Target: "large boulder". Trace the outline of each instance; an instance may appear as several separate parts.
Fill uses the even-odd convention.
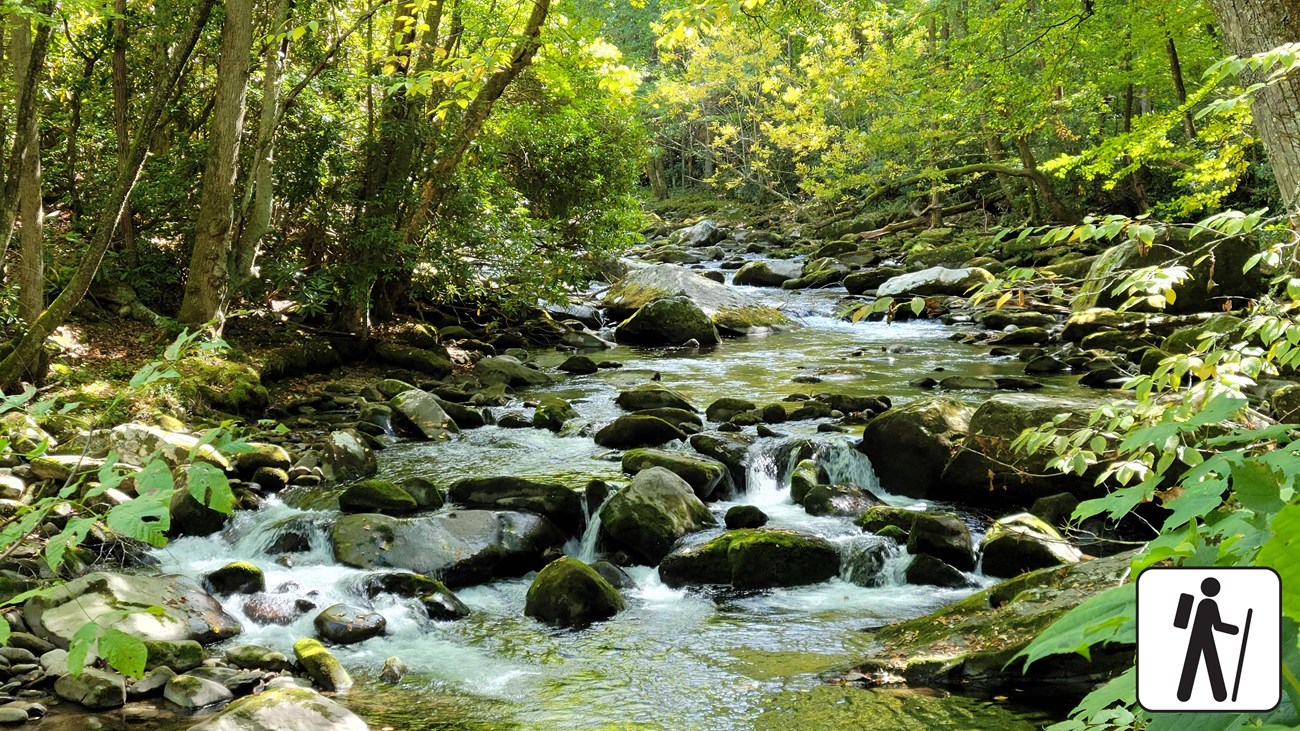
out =
[[[833,544],[821,537],[793,531],[763,528],[731,530],[704,544],[680,548],[665,557],[659,567],[659,575],[668,586],[727,584],[737,588],[754,589],[802,585],[822,582],[839,574],[840,557]]]
[[[183,433],[168,431],[157,427],[134,423],[124,423],[109,430],[93,432],[86,447],[89,455],[103,458],[110,452],[116,453],[118,461],[134,465],[143,465],[152,458],[159,458],[173,467],[198,460],[226,470],[232,466],[227,458],[209,444],[200,445],[198,437]]]
[[[600,511],[601,531],[609,544],[622,548],[637,560],[648,565],[656,565],[670,552],[678,540],[688,533],[714,525],[716,521],[685,480],[663,467],[652,467],[637,473],[629,484],[610,497]]]
[[[781,287],[784,282],[798,278],[802,275],[800,263],[792,261],[753,261],[742,266],[735,272],[733,283],[737,285],[743,285],[765,287]]]
[[[630,450],[623,455],[621,465],[624,472],[634,475],[642,470],[654,467],[662,467],[669,470],[683,479],[689,484],[699,498],[708,500],[721,485],[728,495],[732,490],[730,473],[725,465],[718,461],[701,455],[682,451],[644,448]]]
[[[869,491],[857,486],[845,484],[816,484],[809,487],[800,501],[807,513],[816,516],[833,515],[851,517],[855,517],[872,507],[880,503],[879,499]]]
[[[659,264],[634,270],[606,293],[603,302],[613,318],[623,320],[654,299],[684,295],[706,313],[723,334],[746,334],[750,332],[793,327],[794,322],[774,308],[768,307],[730,287],[673,264]]]
[[[428,342],[431,348],[423,348],[382,341],[375,348],[375,355],[386,363],[430,376],[436,379],[444,378],[452,373],[453,365],[447,355],[446,349]]]
[[[618,591],[589,565],[573,557],[564,557],[550,563],[538,573],[527,591],[524,614],[555,626],[584,626],[594,621],[608,618],[625,608],[624,599]]]
[[[903,677],[909,685],[920,687],[956,687],[972,692],[991,693],[1036,691],[1078,697],[1133,665],[1133,645],[1113,644],[1093,649],[1090,659],[1077,655],[1064,655],[1035,663],[1032,673],[1025,674],[1023,658],[1012,660],[1026,645],[1063,614],[1104,589],[1120,584],[1129,578],[1132,552],[1106,558],[1032,572],[985,590],[921,617],[888,625],[872,631],[867,659],[857,670],[870,677]]]
[[[691,341],[704,346],[717,344],[720,339],[717,329],[708,315],[686,296],[674,296],[653,300],[642,307],[615,328],[615,337],[621,343],[675,346]]]
[[[972,538],[969,530],[959,517],[948,513],[922,512],[914,515],[907,543],[908,552],[914,555],[926,554],[939,559],[960,570],[969,571],[975,569],[975,557]]]
[[[1186,228],[1165,227],[1154,244],[1146,247],[1133,240],[1110,248],[1095,260],[1074,303],[1076,309],[1096,307],[1116,307],[1124,303],[1128,295],[1114,295],[1114,288],[1125,272],[1136,268],[1182,266],[1188,270],[1188,278],[1172,287],[1175,297],[1163,309],[1170,313],[1221,312],[1233,299],[1240,303],[1255,298],[1267,291],[1267,278],[1259,266],[1244,272],[1247,261],[1260,250],[1260,242],[1246,235],[1227,238],[1215,243],[1209,256],[1203,248],[1217,234],[1204,230],[1193,233]]]
[[[362,568],[397,568],[437,577],[452,587],[481,583],[497,577],[522,575],[541,566],[545,551],[563,546],[565,535],[547,518],[530,513],[478,510],[459,511],[401,519],[375,514],[346,515],[336,521],[331,533],[334,555],[341,563]]]
[[[362,479],[377,472],[377,460],[373,452],[359,433],[352,429],[333,431],[327,436],[318,453],[319,466],[326,481],[332,483],[347,482]]]
[[[1029,571],[1056,566],[1078,563],[1082,557],[1081,552],[1067,541],[1051,526],[1041,519],[1028,513],[1022,513],[998,519],[990,528],[981,543],[981,568],[986,575],[1003,578],[1010,578]]]
[[[554,379],[544,372],[528,366],[510,355],[482,357],[474,366],[475,373],[485,385],[503,384],[515,388],[524,388],[549,384]]]
[[[690,226],[679,229],[670,234],[669,238],[671,242],[683,244],[688,247],[699,247],[710,246],[721,241],[726,238],[727,232],[710,219],[704,219]]]
[[[621,391],[614,401],[622,408],[629,411],[638,411],[663,408],[674,408],[694,413],[699,410],[687,398],[674,389],[656,382],[652,382]]]
[[[881,297],[889,296],[896,298],[922,296],[966,296],[972,288],[981,286],[992,279],[992,275],[986,270],[976,267],[953,269],[937,266],[919,271],[896,276],[885,281],[877,289],[877,295]]]
[[[411,494],[396,484],[385,480],[375,479],[367,479],[349,486],[339,495],[339,509],[345,513],[382,513],[388,515],[400,515],[415,512],[420,506]]]
[[[278,731],[367,731],[369,727],[366,722],[346,708],[309,688],[279,687],[237,700],[223,709],[219,713],[192,727],[191,731],[265,731],[271,729]]]
[[[866,426],[858,449],[868,457],[883,489],[889,492],[914,497],[925,497],[938,487],[945,466],[959,450],[961,438],[969,427],[971,408],[960,401],[947,396],[933,399],[919,400],[892,408],[869,422]]]
[[[914,556],[905,571],[905,578],[908,584],[936,586],[947,588],[960,588],[974,585],[974,582],[952,566],[940,559],[927,554],[919,554]]]
[[[1068,418],[1060,425],[1066,429],[1078,428],[1085,423],[1088,412],[1101,402],[1077,398],[1018,393],[995,395],[981,403],[971,416],[962,447],[952,458],[928,497],[982,507],[997,508],[1029,508],[1038,497],[1069,491],[1081,500],[1098,497],[1101,493],[1091,472],[1083,476],[1061,474],[1047,466],[1053,455],[1043,452],[1026,455],[1012,449],[1012,444],[1025,429],[1039,426],[1063,415]]]
[[[446,439],[459,431],[458,425],[443,408],[441,402],[431,394],[418,389],[410,389],[402,392],[393,397],[389,403],[398,418],[398,424],[407,430],[431,440]]]
[[[578,492],[560,483],[524,477],[507,476],[462,479],[452,484],[449,490],[449,497],[454,502],[465,507],[504,510],[522,510],[540,514],[548,518],[558,527],[575,534],[581,530],[585,520],[581,496]]]
[[[320,638],[336,644],[354,644],[384,634],[386,627],[386,619],[380,614],[350,605],[339,603],[326,608],[315,617],[313,624]]]
[[[676,426],[661,418],[644,414],[631,414],[619,417],[603,427],[594,435],[594,440],[598,445],[611,448],[624,449],[638,447],[657,446],[676,440],[685,439],[687,435]]]
[[[737,491],[743,491],[746,485],[747,467],[746,462],[748,451],[756,442],[755,437],[739,432],[718,432],[695,433],[689,437],[689,444],[699,453],[717,460],[727,466]]]
[[[223,610],[220,604],[194,580],[179,575],[147,576],[96,572],[50,589],[46,595],[32,598],[23,606],[23,618],[33,633],[60,648],[67,649],[73,636],[89,618],[144,640],[193,640],[206,644],[234,637],[242,631],[241,624]],[[126,617],[117,616],[121,610],[126,610]]]

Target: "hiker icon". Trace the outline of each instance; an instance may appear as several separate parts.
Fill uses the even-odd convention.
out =
[[[1192,713],[1263,712],[1275,708],[1282,698],[1282,644],[1281,578],[1274,570],[1264,567],[1147,567],[1136,579],[1136,697],[1143,710],[1154,713]]]
[[[1184,703],[1191,699],[1199,667],[1204,662],[1214,699],[1219,702],[1227,700],[1227,690],[1218,651],[1216,632],[1228,635],[1237,635],[1241,628],[1221,620],[1218,603],[1214,600],[1221,590],[1219,581],[1211,576],[1201,582],[1200,589],[1205,598],[1196,606],[1195,617],[1191,622],[1191,631],[1177,693],[1178,699]],[[1184,593],[1180,596],[1178,608],[1173,625],[1180,629],[1187,629],[1195,599],[1193,595]],[[1242,662],[1245,656],[1253,609],[1248,609],[1246,617],[1233,693],[1235,701],[1239,688]]]

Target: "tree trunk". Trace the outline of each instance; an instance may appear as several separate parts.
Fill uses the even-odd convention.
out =
[[[129,102],[129,81],[126,64],[127,39],[126,12],[126,0],[114,0],[114,10],[116,17],[112,22],[112,49],[111,72],[113,99],[113,114],[117,153],[117,175],[123,175],[128,161],[130,134],[128,126]],[[119,224],[121,249],[125,253],[129,263],[134,264],[136,259],[134,223],[129,202]]]
[[[1292,209],[1300,205],[1300,73],[1292,73],[1281,81],[1257,92],[1252,101],[1254,123],[1259,131],[1285,204]],[[1248,56],[1294,42],[1300,25],[1300,0],[1211,0],[1210,4],[1216,13],[1228,47],[1239,56]]]
[[[26,68],[20,70],[15,62],[15,78],[22,78],[25,82],[17,87],[14,120],[15,124],[14,137],[6,164],[4,185],[0,192],[0,261],[5,260],[18,214],[19,184],[30,163],[28,156],[39,149],[39,141],[29,143],[28,136],[34,129],[37,113],[36,88],[44,68],[51,30],[48,24],[42,23],[37,26],[27,53]],[[18,35],[23,32],[16,26],[13,34]]]
[[[1177,100],[1181,106],[1187,104],[1187,94],[1180,61],[1175,42],[1172,35],[1166,35],[1166,50],[1169,61],[1171,75]],[[1184,130],[1186,135],[1189,139],[1195,139],[1197,134],[1193,115],[1191,109],[1184,109],[1182,113]]]
[[[71,214],[74,221],[82,215],[83,205],[76,175],[79,159],[79,134],[82,123],[84,101],[82,92],[91,87],[94,68],[98,60],[97,56],[90,56],[83,59],[82,75],[71,92],[69,101],[70,117],[66,137],[65,165],[68,172],[68,191],[71,202]]]
[[[1027,136],[1022,135],[1015,138],[1016,147],[1028,177],[1034,184],[1053,218],[1058,221],[1069,223],[1077,223],[1080,218],[1078,213],[1070,210],[1056,195],[1050,179],[1043,173],[1038,170],[1036,160]]]
[[[229,279],[236,179],[238,171],[238,152],[244,124],[245,102],[252,47],[252,0],[226,0],[214,105],[196,223],[195,243],[178,320],[194,326],[216,320],[219,331],[224,315]]]
[[[18,270],[19,297],[18,301],[20,318],[30,327],[44,310],[44,270],[42,172],[40,154],[39,113],[35,108],[14,132],[24,148],[22,168],[18,185],[19,247],[20,259]],[[15,89],[23,89],[29,82],[34,86],[39,80],[38,76],[28,79],[28,73],[37,74],[38,69],[31,67],[33,38],[30,24],[24,21],[15,25],[12,35],[12,51]],[[46,368],[44,350],[31,363],[25,375],[31,382],[39,384],[43,381]]]
[[[125,174],[118,176],[106,198],[92,236],[76,270],[68,284],[27,331],[17,345],[0,363],[0,389],[7,390],[19,380],[27,367],[40,353],[48,336],[61,325],[83,298],[94,280],[147,156],[149,142],[176,90],[177,86],[210,14],[215,0],[198,0],[188,35],[169,60],[164,71],[155,77],[154,91],[139,124],[129,151]],[[27,104],[31,103],[31,95],[23,94]],[[39,29],[36,46],[41,47]]]

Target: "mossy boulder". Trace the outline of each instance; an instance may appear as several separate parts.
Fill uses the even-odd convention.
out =
[[[663,467],[651,467],[636,473],[630,484],[612,495],[600,511],[602,533],[610,545],[622,548],[637,560],[649,565],[656,565],[671,551],[676,542],[686,534],[714,525],[716,521],[685,480]]]
[[[420,600],[430,618],[437,620],[450,620],[459,619],[469,615],[470,610],[448,587],[438,580],[419,574],[407,572],[373,573],[363,580],[361,590],[367,597],[372,599],[382,593],[386,593]]]
[[[530,511],[547,517],[557,526],[573,534],[580,532],[585,522],[581,496],[576,490],[558,482],[515,476],[494,476],[462,479],[452,484],[448,492],[450,499],[457,504],[473,508],[480,508]]]
[[[201,666],[205,659],[203,647],[197,641],[189,640],[177,640],[173,641],[159,640],[146,640],[144,643],[147,651],[146,662],[146,670],[150,670],[160,667],[166,667],[178,673],[184,672]]]
[[[659,575],[668,586],[728,584],[736,588],[759,589],[820,583],[839,574],[840,557],[833,544],[821,537],[792,531],[763,528],[732,530],[704,544],[680,548],[667,556],[659,566]]]
[[[1133,645],[1115,644],[1093,649],[1090,660],[1077,655],[1062,655],[1036,663],[1031,673],[1025,674],[1023,659],[1012,659],[1033,639],[1069,610],[1102,591],[1128,579],[1132,552],[1106,558],[1032,572],[980,592],[921,617],[888,625],[871,631],[867,658],[857,670],[871,677],[881,672],[903,677],[909,685],[920,687],[956,687],[971,692],[1029,691],[1081,695],[1132,666]]]
[[[801,276],[801,268],[798,263],[786,261],[753,261],[745,264],[736,270],[733,279],[734,285],[765,287],[781,287],[784,282]]]
[[[252,594],[264,591],[266,587],[264,573],[258,566],[246,561],[235,561],[227,564],[207,574],[204,578],[204,587],[216,595]]]
[[[125,678],[119,674],[97,669],[90,668],[85,670],[77,676],[66,674],[59,677],[54,686],[55,693],[61,698],[78,704],[91,711],[107,710],[122,707],[126,702]]]
[[[474,366],[475,373],[483,384],[488,385],[502,384],[514,388],[526,388],[550,384],[554,379],[546,373],[527,365],[509,355],[483,357]]]
[[[430,480],[422,477],[410,477],[403,480],[400,484],[401,489],[412,497],[420,510],[432,510],[442,507],[446,501],[445,492]]]
[[[539,572],[528,589],[525,602],[525,615],[555,626],[585,626],[595,621],[609,618],[626,607],[622,595],[594,569],[578,559],[564,557],[550,563]]]
[[[614,401],[625,410],[634,412],[662,408],[674,408],[694,413],[698,412],[698,408],[679,392],[660,383],[654,382],[640,385],[621,391]]]
[[[542,398],[535,410],[533,417],[533,426],[558,433],[568,421],[578,418],[579,414],[568,401],[553,395]]]
[[[843,279],[842,284],[851,295],[862,295],[869,291],[877,290],[881,285],[895,277],[906,274],[906,270],[900,267],[878,267],[850,273]]]
[[[894,407],[869,422],[864,429],[858,449],[868,457],[883,489],[889,492],[914,497],[926,497],[939,486],[945,465],[958,453],[962,437],[969,427],[972,410],[964,402],[948,397],[922,399]]]
[[[247,416],[261,416],[269,405],[269,395],[261,380],[259,372],[247,364],[206,356],[196,356],[178,360],[173,367],[179,374],[179,378],[168,381],[183,404],[191,408],[208,408],[223,412]]]
[[[986,534],[981,545],[981,566],[986,575],[1008,579],[1029,571],[1056,566],[1078,563],[1082,557],[1081,552],[1067,541],[1050,525],[1036,516],[1026,513],[1022,513],[1002,518],[995,522]]]
[[[938,266],[896,276],[880,284],[877,289],[877,294],[882,297],[889,296],[896,298],[920,296],[924,297],[944,295],[951,296],[965,296],[973,289],[986,283],[992,279],[992,275],[985,270],[975,267],[951,269]]]
[[[624,449],[638,447],[658,446],[676,440],[681,440],[687,437],[686,433],[667,421],[653,416],[638,414],[631,414],[618,417],[595,433],[594,439],[597,444],[606,447]]]
[[[225,661],[235,668],[246,670],[257,670],[267,672],[284,672],[292,669],[292,664],[287,656],[278,650],[258,645],[238,645],[228,649],[225,654]]]
[[[908,584],[936,586],[947,588],[958,588],[974,586],[975,582],[947,563],[936,557],[926,554],[920,554],[913,557],[905,571],[905,578]]]
[[[829,515],[855,517],[871,507],[880,504],[879,499],[869,491],[854,485],[840,484],[833,485],[817,484],[810,488],[803,498],[801,503],[808,514],[816,516],[825,516]]]
[[[1057,321],[1053,315],[1043,312],[1009,307],[984,311],[977,318],[980,324],[991,330],[1003,330],[1009,326],[1013,326],[1018,328],[1033,327],[1043,328],[1052,326]]]
[[[815,460],[811,459],[801,459],[791,472],[790,481],[790,489],[791,499],[796,503],[801,504],[814,487],[820,483],[821,477],[820,471]]]
[[[326,481],[330,483],[339,483],[359,480],[376,473],[378,468],[376,457],[363,436],[353,428],[331,432],[317,450],[317,455],[320,468]]]
[[[1160,349],[1170,354],[1183,354],[1195,352],[1202,342],[1208,338],[1236,333],[1243,328],[1243,320],[1235,315],[1225,314],[1218,314],[1199,324],[1182,328],[1167,337],[1160,345]]]
[[[398,424],[411,434],[432,440],[446,439],[459,431],[458,425],[443,408],[441,401],[431,394],[418,389],[414,389],[400,392],[390,400],[389,404],[398,418]]]
[[[1098,498],[1100,491],[1091,472],[1084,476],[1064,475],[1047,467],[1050,455],[1042,453],[1027,455],[1014,451],[1011,445],[1025,429],[1040,426],[1064,415],[1063,429],[1076,428],[1086,422],[1087,414],[1101,402],[1089,399],[1021,394],[997,394],[982,402],[971,416],[962,449],[953,456],[929,497],[987,508],[1028,508],[1038,497],[1067,491],[1081,499]]]
[[[163,696],[167,701],[188,711],[192,711],[230,701],[234,697],[232,692],[223,684],[211,679],[195,675],[176,675],[168,680],[164,688]]]
[[[333,731],[366,731],[370,728],[365,721],[341,705],[308,688],[280,687],[271,689],[235,701],[210,718],[193,727],[191,731]]]
[[[320,638],[335,644],[355,644],[383,634],[386,629],[386,619],[381,614],[350,605],[338,603],[324,609],[315,617],[313,624]]]
[[[854,521],[856,525],[865,531],[879,535],[888,528],[896,528],[905,537],[910,532],[919,512],[885,505],[878,505],[870,508],[861,513]]]
[[[756,404],[748,400],[734,397],[721,397],[710,404],[706,409],[705,413],[708,420],[718,422],[726,422],[734,416],[739,413],[753,410],[757,408]]]
[[[1109,308],[1089,308],[1074,311],[1066,321],[1061,334],[1062,339],[1068,342],[1080,342],[1089,335],[1106,330],[1115,330],[1145,332],[1153,316],[1145,313],[1129,311],[1119,312]]]
[[[344,692],[352,687],[354,681],[338,659],[326,649],[320,641],[312,638],[304,638],[294,643],[293,650],[296,658],[317,687],[328,692]]]
[[[959,517],[950,513],[920,512],[914,516],[907,544],[908,551],[914,555],[927,554],[938,558],[960,570],[969,571],[975,568],[975,559],[972,538],[969,530]]]
[[[330,533],[335,558],[346,565],[364,568],[396,568],[436,577],[453,587],[482,583],[495,578],[523,575],[542,566],[544,553],[563,545],[567,537],[548,519],[537,514],[508,511],[458,510],[454,512],[398,518],[376,514],[345,515],[336,522]]]
[[[375,479],[367,479],[349,486],[339,495],[339,509],[345,513],[382,513],[388,515],[401,515],[417,511],[419,507],[413,496],[396,484],[385,480]]]
[[[735,505],[728,509],[724,517],[724,523],[727,530],[760,528],[767,524],[769,518],[760,508],[754,505]]]
[[[375,348],[375,356],[383,362],[438,379],[444,378],[452,373],[454,369],[445,349],[430,343],[430,348],[424,348],[388,342],[381,342]]]
[[[654,467],[663,467],[684,479],[691,487],[698,498],[709,499],[721,485],[728,495],[734,490],[730,483],[730,475],[725,465],[718,461],[704,456],[683,451],[641,448],[630,450],[623,455],[621,465],[625,473],[634,475],[642,470]]]
[[[733,483],[738,492],[745,490],[747,470],[746,462],[748,451],[756,441],[754,437],[743,433],[729,433],[717,431],[690,435],[689,444],[699,453],[717,460],[727,466],[731,474]]]
[[[918,270],[934,267],[944,267],[961,268],[964,263],[974,258],[978,255],[976,248],[971,242],[943,243],[935,245],[922,244],[917,246],[907,253],[904,259],[904,263],[909,269]]]
[[[679,345],[692,341],[699,345],[706,346],[717,344],[720,339],[717,329],[707,313],[684,295],[657,299],[646,304],[615,328],[615,336],[619,343],[672,346]]]
[[[611,317],[617,320],[624,320],[653,300],[681,295],[689,299],[712,320],[715,325],[731,334],[745,334],[749,332],[794,327],[795,323],[779,311],[763,305],[732,287],[713,281],[685,268],[671,264],[660,264],[635,269],[606,292],[603,301]]]
[[[703,421],[698,414],[678,408],[666,407],[654,408],[632,412],[637,415],[650,416],[661,419],[668,422],[684,432],[693,434],[703,426]]]

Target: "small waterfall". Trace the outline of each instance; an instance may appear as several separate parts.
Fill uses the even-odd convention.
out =
[[[746,493],[741,497],[741,502],[761,507],[780,505],[790,502],[788,487],[790,469],[779,466],[776,459],[778,450],[774,450],[770,445],[760,442],[751,447],[746,456]]]
[[[831,439],[817,441],[816,460],[830,484],[847,484],[868,490],[877,495],[881,489],[879,481],[868,458],[856,449],[852,443],[844,439]]]
[[[581,501],[585,516],[585,528],[581,536],[567,542],[565,546],[565,554],[576,558],[587,563],[592,563],[599,558],[597,547],[599,541],[601,525],[600,512],[606,502],[617,492],[612,489],[602,502],[595,510],[591,511],[585,499]]]
[[[841,565],[840,578],[846,582],[865,587],[898,586],[905,583],[903,575],[910,559],[904,547],[890,540],[871,535],[862,535],[840,541]]]

